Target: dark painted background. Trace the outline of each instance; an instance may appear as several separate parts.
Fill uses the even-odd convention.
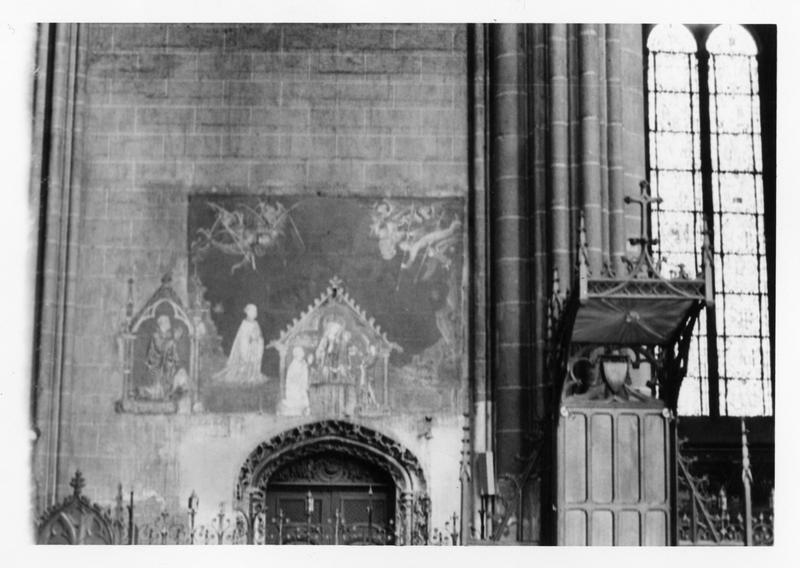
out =
[[[402,269],[403,254],[398,252],[391,260],[384,260],[379,249],[379,239],[370,233],[371,212],[378,200],[372,198],[271,196],[267,198],[226,195],[195,195],[190,197],[188,225],[191,263],[190,267],[207,289],[205,295],[226,356],[242,318],[244,305],[254,302],[259,308],[259,320],[266,343],[274,339],[324,291],[332,277],[339,276],[349,294],[387,334],[389,339],[400,344],[405,352],[393,354],[391,363],[399,366],[411,361],[412,357],[437,342],[441,336],[436,320],[436,311],[444,307],[451,282],[460,287],[463,254],[462,231],[458,232],[458,244],[452,251],[453,264],[447,269],[441,264],[424,280],[425,270],[420,269],[421,256],[408,268]],[[254,209],[260,201],[273,205],[282,204],[288,211],[294,226],[287,222],[282,236],[276,239],[263,256],[255,258],[256,270],[246,263],[232,273],[231,268],[243,258],[226,254],[212,247],[203,255],[192,254],[191,244],[197,241],[199,228],[207,228],[213,225],[217,213],[208,203],[215,203],[229,211],[242,210],[244,205]],[[463,202],[459,199],[392,199],[394,203],[434,205],[449,219],[463,220]],[[261,369],[269,376],[277,376],[278,358],[275,350],[267,349]],[[456,290],[457,305],[460,310],[460,292]],[[457,355],[461,345],[453,345]]]

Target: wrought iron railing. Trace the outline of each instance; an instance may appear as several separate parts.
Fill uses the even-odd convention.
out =
[[[366,521],[349,522],[337,508],[333,517],[319,521],[314,519],[312,505],[308,505],[304,521],[289,519],[281,509],[274,513],[264,506],[262,495],[252,494],[247,512],[237,508],[229,509],[221,502],[218,512],[204,523],[198,523],[199,498],[193,491],[183,512],[173,513],[163,510],[142,523],[147,512],[136,511],[133,491],[126,505],[120,485],[114,507],[104,509],[92,503],[81,494],[85,482],[79,470],[71,481],[74,491],[62,504],[47,511],[41,517],[37,531],[37,542],[44,544],[86,544],[90,543],[159,545],[292,544],[333,545],[391,545],[398,542],[393,519],[385,523],[374,520],[371,500],[360,513]],[[309,491],[307,503],[313,503],[313,497]],[[93,532],[87,528],[96,527]]]
[[[730,499],[725,487],[721,486],[715,490],[710,489],[708,478],[704,476],[699,477],[692,474],[690,468],[695,459],[682,455],[679,447],[677,454],[678,484],[678,545],[774,545],[773,523],[774,519],[772,491],[768,503],[754,510],[750,491],[753,480],[750,468],[749,453],[745,424],[742,419],[742,498]]]
[[[194,525],[195,512],[190,508],[182,518],[173,518],[165,512],[152,523],[141,526],[134,524],[132,537],[128,540],[132,544],[156,544],[215,545],[233,544],[276,545],[304,544],[309,545],[393,545],[396,540],[393,520],[387,523],[373,522],[371,518],[364,522],[350,522],[337,510],[334,517],[318,522],[312,521],[312,516],[308,513],[306,521],[290,521],[281,509],[272,517],[269,510],[260,510],[249,516],[237,509],[231,515],[221,506],[219,513],[207,523]],[[367,516],[372,517],[368,509]]]
[[[90,502],[82,493],[85,482],[79,470],[71,482],[73,493],[60,504],[44,512],[37,528],[37,543],[79,544],[89,543],[162,545],[171,544],[200,545],[247,544],[390,545],[400,543],[392,519],[385,523],[374,521],[371,499],[359,516],[367,521],[351,522],[337,509],[332,517],[321,520],[313,516],[313,497],[309,491],[304,522],[288,518],[282,510],[270,511],[261,493],[256,491],[249,495],[247,510],[236,508],[228,509],[221,503],[218,512],[204,523],[198,523],[199,499],[193,491],[184,510],[174,514],[162,509],[147,520],[148,512],[136,511],[133,491],[126,504],[120,484],[114,506],[104,509]],[[753,507],[750,490],[752,483],[746,429],[742,423],[742,497],[731,497],[725,486],[712,490],[707,478],[695,476],[690,470],[694,460],[677,451],[677,539],[679,545],[723,544],[770,545],[774,543],[773,524],[774,520],[772,491],[768,503]],[[471,534],[459,534],[459,516],[454,512],[441,528],[434,527],[422,542],[432,545],[495,544],[495,530],[488,530],[487,523],[510,530],[510,524],[495,512],[494,503],[482,502],[480,512],[480,531],[471,526],[465,530]]]

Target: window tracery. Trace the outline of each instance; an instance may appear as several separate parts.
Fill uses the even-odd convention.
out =
[[[703,222],[708,219],[711,228],[715,270],[715,306],[701,316],[692,343],[690,362],[679,404],[681,414],[771,415],[773,409],[765,235],[764,173],[757,46],[751,34],[741,25],[716,25],[704,39],[702,32],[679,25],[656,25],[647,36],[649,174],[654,193],[665,200],[657,209],[653,226],[654,237],[659,240],[656,252],[670,269],[700,270]]]

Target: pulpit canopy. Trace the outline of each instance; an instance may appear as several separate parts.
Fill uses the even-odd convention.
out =
[[[641,207],[641,235],[629,241],[641,248],[637,259],[627,261],[626,274],[614,274],[608,267],[599,275],[592,274],[589,267],[585,228],[581,217],[577,272],[572,294],[564,299],[559,293],[558,274],[554,275],[553,295],[550,303],[551,341],[558,360],[551,368],[557,373],[556,383],[563,382],[562,400],[572,394],[582,394],[601,387],[605,395],[592,394],[591,398],[620,398],[619,388],[634,394],[636,399],[647,398],[646,392],[663,400],[673,410],[677,404],[677,394],[686,371],[686,361],[693,327],[702,307],[713,304],[712,287],[713,270],[708,232],[704,231],[702,273],[690,278],[682,264],[665,277],[661,271],[661,263],[653,260],[650,247],[658,241],[649,237],[649,220],[651,203],[661,203],[661,198],[650,196],[648,183],[641,182],[641,195],[637,198],[625,197],[626,203],[638,203]],[[628,376],[621,387],[613,389],[606,377],[609,360],[629,358],[634,370],[639,369],[642,362],[648,363],[649,378],[639,381],[647,388],[631,389],[633,381]]]

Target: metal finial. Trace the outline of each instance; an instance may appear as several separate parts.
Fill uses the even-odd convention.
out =
[[[71,480],[69,484],[73,489],[73,493],[75,497],[79,497],[85,485],[85,479],[82,474],[80,470],[76,470],[75,474]]]
[[[585,222],[585,215],[581,210],[579,224],[579,241],[578,260],[579,282],[579,288],[578,295],[581,302],[585,302],[588,295],[588,280],[590,273],[588,250]]]
[[[134,280],[131,276],[127,281],[127,291],[126,314],[126,318],[129,322],[133,315],[134,300],[133,289]]]
[[[588,243],[586,229],[585,213],[581,210],[579,220],[579,248],[581,259],[582,261],[586,261],[588,264]]]
[[[552,337],[557,321],[561,314],[563,306],[563,297],[560,288],[560,279],[558,269],[553,268],[552,289],[550,300],[548,304],[548,331],[548,337]]]

